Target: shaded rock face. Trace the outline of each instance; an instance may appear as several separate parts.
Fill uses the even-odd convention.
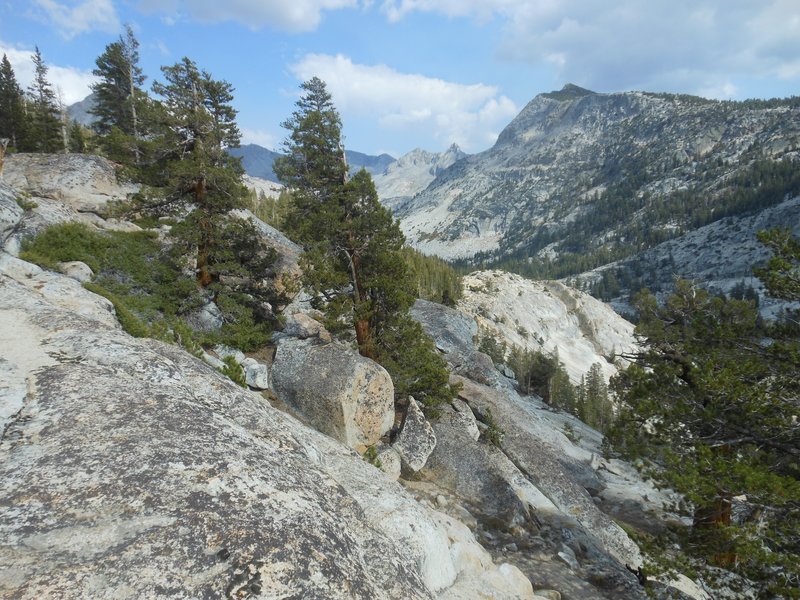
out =
[[[0,253],[0,407],[4,416],[0,452],[0,596],[20,598],[152,597],[169,598],[235,598],[269,591],[271,597],[326,599],[464,598],[531,598],[531,586],[517,569],[506,564],[498,568],[463,527],[440,514],[421,507],[398,486],[344,446],[270,407],[261,396],[241,389],[207,365],[175,347],[152,340],[135,339],[122,332],[105,304],[74,281]],[[472,589],[489,589],[491,593],[469,596]]]
[[[434,485],[451,494],[477,517],[479,533],[485,530],[485,543],[522,569],[537,587],[557,589],[575,598],[645,598],[644,590],[629,570],[637,568],[643,563],[639,549],[616,523],[598,508],[588,489],[596,493],[606,485],[602,475],[605,462],[598,456],[601,436],[595,431],[591,449],[576,446],[561,432],[558,424],[542,417],[533,407],[534,399],[521,398],[510,380],[500,374],[486,355],[477,352],[470,336],[461,335],[459,344],[453,344],[445,355],[455,374],[450,381],[462,386],[458,400],[442,409],[442,416],[434,425],[438,443],[421,474],[427,484]],[[453,310],[431,304],[413,313],[435,340],[443,339],[443,324],[454,321]],[[503,432],[499,448],[475,437],[469,418],[477,419],[476,428],[487,429],[489,414],[496,427]],[[576,559],[572,567],[557,559],[559,552]],[[621,478],[614,486],[614,493],[623,496]],[[563,588],[558,584],[563,581],[572,582]]]
[[[96,212],[104,210],[109,201],[127,200],[128,195],[138,192],[139,185],[122,184],[118,181],[113,163],[102,157],[78,154],[14,154],[7,157],[3,178],[8,185],[36,197],[58,200],[80,212]]]
[[[474,351],[474,339],[478,332],[478,328],[474,318],[460,311],[429,301],[418,299],[412,307],[411,312],[412,317],[423,324],[427,333],[432,337],[437,348],[447,356],[448,362],[455,365],[471,357]]]
[[[388,373],[374,362],[362,357],[341,343],[320,344],[312,340],[287,339],[280,340],[272,367],[272,386],[277,396],[317,429],[339,440],[352,448],[361,448],[375,444],[394,424],[394,388]]]

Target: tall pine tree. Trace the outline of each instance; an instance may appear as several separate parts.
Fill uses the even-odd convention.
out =
[[[293,193],[294,206],[287,219],[289,230],[304,246],[304,280],[318,304],[325,309],[328,323],[333,329],[342,322],[347,323],[354,335],[360,353],[381,363],[393,377],[397,397],[412,394],[427,405],[434,405],[453,396],[444,362],[437,354],[432,342],[409,316],[408,311],[414,300],[414,284],[402,252],[404,238],[397,223],[387,209],[381,205],[370,175],[363,169],[350,180],[341,137],[341,120],[324,83],[316,77],[302,84],[303,95],[297,102],[297,109],[283,125],[290,132],[284,144],[285,155],[275,162],[275,173]]]
[[[64,149],[60,111],[56,96],[47,77],[48,69],[37,46],[32,58],[34,65],[34,79],[28,89],[30,100],[30,105],[28,127],[29,148],[38,152],[56,152]]]
[[[145,78],[139,65],[138,43],[129,24],[124,34],[116,41],[108,45],[96,61],[97,68],[92,73],[100,79],[92,85],[92,91],[95,97],[95,105],[90,111],[96,118],[92,126],[98,134],[105,136],[104,143],[107,152],[114,158],[138,165],[141,160],[141,139],[143,130],[141,119],[142,108],[146,101],[146,95],[142,89]]]
[[[235,121],[236,113],[230,104],[233,100],[232,87],[228,82],[213,80],[209,73],[202,71],[188,57],[173,66],[161,68],[166,82],[155,82],[152,90],[162,98],[158,158],[160,182],[165,190],[165,197],[156,204],[163,210],[178,212],[189,209],[189,213],[174,232],[196,247],[196,270],[198,283],[204,287],[219,279],[216,256],[223,236],[221,231],[228,221],[227,213],[232,209],[241,207],[246,193],[241,183],[242,170],[239,161],[228,154],[226,148],[239,145],[240,133]]]
[[[5,53],[0,62],[0,138],[8,139],[11,147],[19,149],[24,143],[25,133],[25,105],[24,94],[18,83],[12,66]]]

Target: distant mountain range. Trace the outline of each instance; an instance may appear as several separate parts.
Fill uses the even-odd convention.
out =
[[[724,289],[751,278],[751,266],[765,255],[753,236],[756,229],[780,225],[800,231],[800,176],[800,98],[763,101],[727,102],[682,95],[636,92],[600,94],[569,84],[560,91],[537,95],[501,133],[495,145],[487,151],[460,159],[439,173],[426,188],[394,208],[409,241],[424,252],[481,266],[499,267],[537,278],[568,278],[594,289],[607,299],[621,297],[642,286],[669,287],[675,275],[693,277]]]

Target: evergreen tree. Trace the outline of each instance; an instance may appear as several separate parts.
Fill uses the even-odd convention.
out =
[[[33,60],[35,72],[33,81],[29,87],[29,94],[31,101],[31,107],[29,113],[28,132],[29,148],[39,152],[56,152],[63,149],[62,125],[56,95],[47,78],[48,69],[37,46],[32,59]]]
[[[4,53],[0,66],[0,138],[8,138],[11,147],[18,148],[24,144],[25,120],[25,104],[24,95],[17,81],[11,63]]]
[[[675,533],[687,553],[715,565],[731,569],[759,582],[761,597],[797,597],[800,589],[800,431],[797,421],[800,410],[800,342],[796,323],[762,324],[753,303],[713,296],[684,282],[678,282],[675,294],[661,307],[648,292],[636,298],[640,319],[636,331],[644,349],[634,357],[637,362],[615,379],[614,386],[625,408],[613,435],[616,445],[630,454],[650,457],[659,467],[650,473],[660,482],[682,492],[695,508],[692,528]],[[791,291],[779,277],[777,289]]]
[[[70,153],[85,153],[87,149],[86,134],[83,127],[76,121],[72,121],[68,133],[68,145]]]
[[[329,326],[335,330],[337,323],[346,323],[354,332],[359,352],[383,365],[392,376],[397,397],[411,394],[429,406],[452,398],[446,367],[431,341],[407,313],[414,300],[413,281],[402,253],[404,238],[390,212],[380,204],[371,176],[364,169],[349,180],[341,134],[341,121],[324,83],[316,77],[302,84],[303,94],[292,117],[282,125],[290,132],[284,144],[285,156],[277,159],[274,168],[279,178],[293,193],[293,207],[287,218],[287,226],[296,239],[304,245],[304,282],[313,294],[318,305],[325,309]]]
[[[166,191],[165,196],[150,207],[164,211],[179,212],[190,209],[189,214],[174,229],[174,234],[196,247],[196,274],[199,284],[204,287],[219,279],[217,246],[223,236],[221,230],[228,222],[227,214],[232,209],[241,207],[246,193],[240,181],[242,171],[240,163],[226,152],[226,148],[239,145],[239,131],[235,121],[236,112],[230,104],[233,98],[231,85],[226,82],[213,80],[208,72],[199,70],[192,60],[186,58],[172,67],[161,67],[166,82],[154,82],[153,91],[162,97],[158,161],[161,181]]]
[[[146,79],[139,65],[138,43],[129,24],[125,30],[125,34],[116,41],[107,45],[104,51],[97,59],[93,74],[100,79],[92,85],[92,91],[95,96],[95,105],[90,111],[96,118],[92,126],[98,134],[106,136],[105,145],[110,155],[116,159],[126,159],[134,164],[138,165],[141,159],[140,141],[142,133],[141,112],[147,98],[141,87]]]

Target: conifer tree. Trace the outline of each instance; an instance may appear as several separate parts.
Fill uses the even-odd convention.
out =
[[[161,68],[166,82],[155,82],[152,90],[162,98],[158,160],[161,182],[166,196],[150,207],[174,213],[189,209],[188,215],[174,229],[175,235],[196,248],[196,274],[199,285],[205,287],[220,279],[219,267],[223,262],[218,257],[223,230],[229,223],[228,211],[242,206],[246,192],[241,183],[242,170],[239,161],[228,154],[226,148],[239,145],[239,130],[235,122],[236,112],[232,107],[232,87],[228,82],[213,80],[209,73],[202,71],[188,57],[173,66]]]
[[[317,77],[302,84],[303,95],[297,102],[297,109],[283,125],[290,132],[284,144],[285,156],[276,160],[274,171],[293,194],[293,208],[287,219],[287,226],[296,239],[304,245],[304,282],[314,294],[316,302],[325,309],[329,326],[335,329],[337,323],[346,322],[355,336],[359,352],[383,365],[393,377],[397,398],[411,394],[429,406],[451,399],[454,392],[447,382],[448,374],[444,362],[418,324],[410,318],[408,311],[414,300],[414,284],[402,253],[404,238],[391,213],[381,205],[370,175],[363,169],[350,180],[341,139],[341,120],[324,83]]]
[[[138,165],[141,160],[141,137],[143,130],[141,119],[142,108],[146,101],[146,95],[141,87],[146,79],[139,65],[138,44],[131,27],[127,25],[124,34],[118,40],[107,45],[104,51],[96,60],[97,67],[92,73],[100,79],[91,86],[95,97],[95,105],[90,111],[96,118],[92,126],[97,133],[106,137],[105,145],[109,153],[116,159],[132,159],[133,164]]]
[[[31,107],[29,112],[28,133],[29,145],[31,149],[40,152],[56,152],[63,149],[62,125],[56,95],[47,77],[48,69],[37,46],[32,58],[34,65],[34,79],[28,89],[31,102]]]
[[[643,349],[633,357],[636,362],[615,378],[614,385],[624,408],[612,436],[616,446],[631,455],[646,456],[660,466],[650,473],[661,483],[683,493],[694,506],[692,528],[674,533],[688,554],[714,565],[732,569],[757,582],[761,597],[797,597],[800,591],[800,429],[797,422],[800,411],[800,335],[795,319],[775,324],[762,323],[753,303],[714,296],[683,281],[663,306],[649,292],[636,298],[640,319],[636,331]],[[784,263],[786,273],[796,272],[796,262]],[[779,277],[777,289],[785,290],[786,280]],[[661,543],[672,548],[674,539]]]
[[[24,144],[25,120],[25,104],[24,95],[18,83],[12,65],[4,53],[0,66],[0,138],[7,138],[10,142],[10,147],[17,148]]]

